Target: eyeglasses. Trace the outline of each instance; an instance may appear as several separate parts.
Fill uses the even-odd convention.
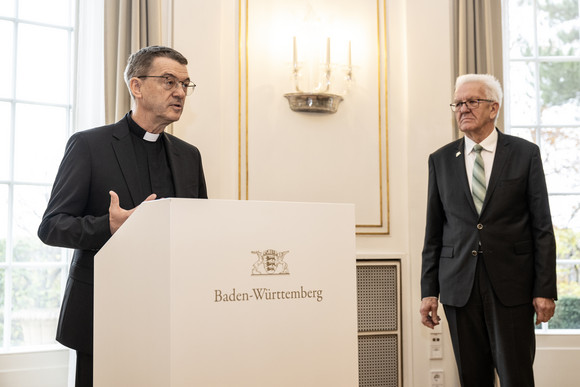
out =
[[[456,103],[450,104],[451,110],[454,112],[459,111],[464,104],[469,110],[477,109],[479,106],[480,102],[488,102],[492,103],[496,101],[485,99],[474,99],[472,100],[464,101]]]
[[[189,81],[185,82],[179,81],[176,77],[169,75],[157,76],[144,75],[140,76],[137,76],[137,78],[159,78],[164,79],[163,85],[165,90],[169,90],[168,91],[176,89],[180,85],[187,96],[192,94],[196,86],[193,82]]]

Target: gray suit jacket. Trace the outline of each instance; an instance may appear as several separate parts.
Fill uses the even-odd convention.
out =
[[[422,258],[421,297],[439,296],[442,304],[460,307],[467,303],[474,281],[478,250],[482,250],[484,263],[497,296],[504,305],[511,306],[527,303],[534,297],[556,298],[556,250],[545,179],[539,149],[536,145],[520,138],[503,134],[498,131],[498,142],[491,175],[481,213],[477,214],[469,187],[464,160],[464,139],[457,140],[443,147],[430,155],[426,230]]]
[[[119,195],[121,207],[127,209],[136,207],[148,196],[149,192],[143,192],[138,177],[137,162],[126,117],[115,124],[75,133],[69,140],[54,183],[50,199],[37,234],[43,242],[50,245],[75,249],[63,300],[57,333],[57,340],[69,347],[91,355],[93,347],[93,257],[111,236],[108,212],[110,201],[109,191],[113,190]],[[200,154],[197,148],[169,134],[163,133],[177,197],[190,198],[208,198]]]

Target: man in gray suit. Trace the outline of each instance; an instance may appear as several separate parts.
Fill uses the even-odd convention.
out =
[[[140,50],[129,57],[124,78],[132,97],[133,109],[122,119],[114,124],[75,133],[69,140],[55,180],[49,202],[38,231],[39,238],[46,244],[75,249],[62,305],[57,332],[57,341],[77,351],[76,386],[92,386],[93,320],[93,280],[94,256],[141,202],[165,197],[208,198],[200,153],[197,148],[165,132],[166,126],[180,119],[187,94],[191,94],[195,86],[190,80],[187,69],[187,59],[178,52],[168,47],[151,46]],[[155,231],[152,225],[152,234],[145,237],[155,238]],[[137,256],[135,266],[139,265]]]
[[[525,387],[534,385],[532,368],[535,352],[534,312],[537,324],[548,321],[554,314],[556,296],[556,249],[545,180],[539,148],[526,140],[501,133],[495,126],[502,99],[501,85],[493,76],[469,74],[458,77],[451,107],[464,137],[445,146],[430,155],[426,229],[422,260],[421,294],[422,298],[420,312],[423,324],[431,329],[439,323],[438,308],[439,300],[444,305],[462,387],[494,386],[494,368],[499,376],[502,387]]]

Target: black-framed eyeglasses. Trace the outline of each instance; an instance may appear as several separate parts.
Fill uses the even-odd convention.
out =
[[[190,81],[184,82],[180,81],[175,77],[171,75],[156,76],[148,75],[136,76],[136,78],[157,78],[164,79],[163,85],[165,89],[169,91],[175,89],[180,85],[187,96],[191,95],[195,89],[196,86],[197,85]]]
[[[454,112],[459,111],[464,104],[468,109],[472,110],[473,109],[477,109],[479,106],[480,102],[488,102],[492,103],[496,101],[485,99],[474,99],[472,100],[464,101],[450,104],[451,110]]]

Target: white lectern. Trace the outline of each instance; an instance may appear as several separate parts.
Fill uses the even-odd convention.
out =
[[[182,199],[166,199],[142,204],[95,257],[94,383],[96,387],[259,386],[315,386],[352,387],[358,384],[357,327],[354,205],[343,204],[295,203]]]

